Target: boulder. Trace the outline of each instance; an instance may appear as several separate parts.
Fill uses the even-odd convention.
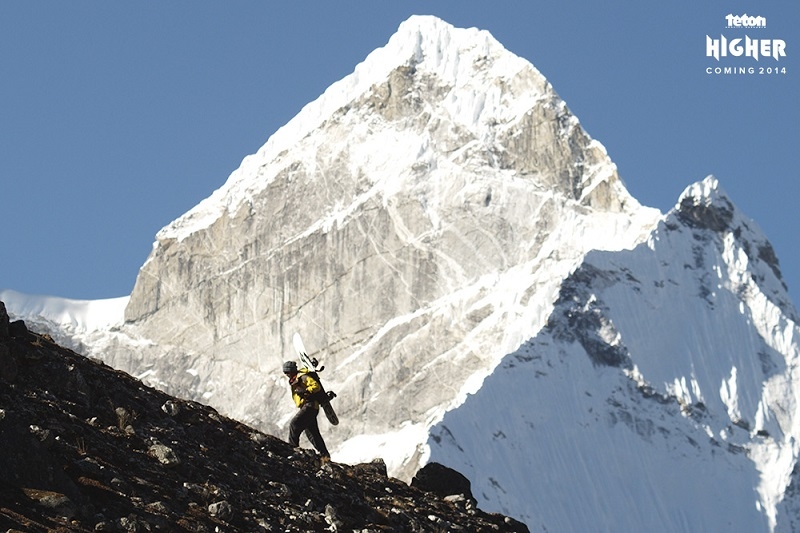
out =
[[[413,478],[411,482],[412,486],[428,492],[432,492],[440,496],[445,497],[458,494],[462,494],[469,499],[474,499],[471,490],[471,483],[462,473],[438,463],[433,462],[427,464],[420,469]]]

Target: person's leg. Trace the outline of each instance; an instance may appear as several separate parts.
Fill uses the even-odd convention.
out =
[[[296,414],[292,419],[290,423],[289,434],[289,443],[298,448],[300,436],[303,432],[308,427],[309,409],[306,405],[305,407],[300,408]]]
[[[318,409],[313,411],[313,416],[309,417],[307,426],[305,430],[306,431],[306,435],[311,443],[316,449],[322,457],[329,458],[330,454],[321,435],[318,425],[317,417],[318,413]]]

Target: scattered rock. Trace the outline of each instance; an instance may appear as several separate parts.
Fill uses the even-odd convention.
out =
[[[208,507],[209,514],[214,517],[217,517],[221,519],[226,521],[230,519],[233,515],[233,508],[229,502],[225,500],[213,503]]]
[[[24,488],[23,492],[25,496],[46,510],[50,510],[67,519],[72,519],[76,514],[76,509],[73,503],[66,495],[53,491]]]
[[[383,459],[376,459],[369,463],[358,464],[353,467],[355,475],[367,475],[375,477],[388,477],[387,467]]]
[[[162,444],[155,444],[149,448],[149,454],[157,459],[162,465],[169,466],[175,466],[181,463],[174,451],[169,447]]]
[[[340,518],[340,514],[332,505],[328,504],[325,508],[325,520],[330,526],[330,531],[343,531],[346,526],[345,522]]]
[[[162,406],[162,410],[170,416],[175,418],[181,411],[179,403],[171,400],[166,402]]]

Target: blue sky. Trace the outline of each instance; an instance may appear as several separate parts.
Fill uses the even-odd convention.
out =
[[[631,193],[642,203],[667,211],[687,185],[713,173],[740,209],[757,222],[773,244],[795,303],[800,305],[800,253],[797,249],[799,179],[796,158],[800,149],[800,51],[800,4],[794,0],[684,3],[577,0],[556,2],[420,1],[267,2],[257,1],[143,1],[139,2],[6,0],[0,3],[0,197],[3,230],[0,234],[0,288],[86,300],[129,295],[158,231],[221,186],[245,156],[256,151],[270,135],[331,84],[346,75],[374,49],[384,45],[401,22],[413,14],[435,14],[455,26],[487,29],[508,49],[532,62],[549,80],[590,135],[604,144]],[[785,40],[785,58],[706,58],[706,35]],[[727,29],[726,14],[765,16],[767,28]],[[707,67],[755,67],[754,75],[706,74]],[[765,73],[785,67],[786,73]]]

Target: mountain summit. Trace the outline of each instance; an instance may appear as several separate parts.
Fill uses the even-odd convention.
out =
[[[472,479],[475,496],[485,508],[522,519],[534,530],[790,530],[799,510],[794,494],[798,431],[795,408],[800,392],[792,371],[798,360],[797,314],[787,295],[774,251],[756,225],[739,212],[712,176],[687,188],[670,214],[641,206],[626,190],[603,146],[589,137],[544,77],[528,62],[507,51],[486,31],[455,28],[435,17],[411,17],[390,40],[273,135],[257,153],[247,157],[219,190],[161,231],[141,271],[119,326],[71,335],[86,351],[175,395],[210,404],[227,415],[282,437],[293,408],[280,372],[282,361],[294,358],[291,336],[300,331],[309,349],[326,365],[325,386],[336,391],[340,426],[322,428],[335,461],[356,463],[384,457],[390,473],[405,479],[430,460],[455,467]]]
[[[159,233],[155,247],[140,273],[125,313],[126,323],[121,332],[137,340],[134,350],[117,349],[112,362],[182,395],[210,402],[238,418],[279,434],[291,409],[279,380],[281,361],[294,356],[288,339],[299,330],[310,348],[322,352],[330,369],[328,385],[339,393],[338,410],[349,421],[331,435],[341,454],[353,460],[396,442],[416,443],[402,450],[391,450],[390,466],[399,474],[413,472],[426,453],[423,445],[428,427],[477,388],[503,356],[526,340],[544,322],[560,283],[589,249],[626,249],[648,232],[660,213],[642,207],[627,193],[603,147],[588,136],[535,67],[507,51],[485,31],[457,29],[433,17],[414,17],[402,24],[396,35],[275,134],[258,153],[245,159],[220,190]]]

